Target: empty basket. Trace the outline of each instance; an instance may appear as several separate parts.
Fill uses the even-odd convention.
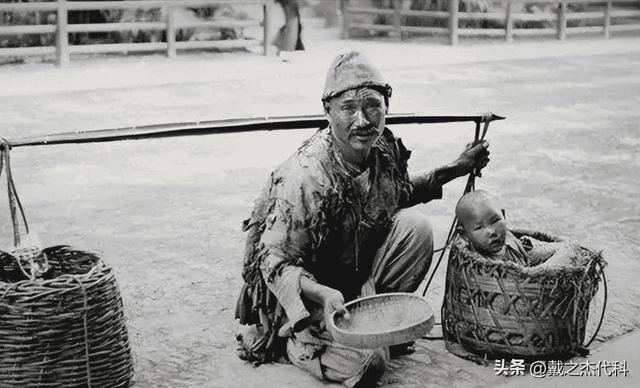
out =
[[[96,255],[74,250],[66,246],[56,246],[42,250],[49,269],[38,278],[26,278],[27,272],[18,259],[11,254],[0,251],[0,386],[5,387],[103,387],[107,388],[128,387],[133,373],[132,361],[121,297],[112,269]]]

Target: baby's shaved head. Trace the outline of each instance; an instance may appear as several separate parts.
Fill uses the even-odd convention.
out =
[[[505,244],[507,233],[506,224],[500,210],[494,204],[493,197],[486,192],[481,190],[466,193],[459,201],[456,207],[456,216],[459,222],[457,231],[468,239],[478,251],[484,254],[495,254],[501,252]]]
[[[479,204],[485,204],[489,206],[493,207],[493,198],[490,194],[485,191],[481,190],[476,190],[465,194],[458,202],[456,206],[455,212],[458,219],[464,219],[468,217],[470,211],[475,208]]]

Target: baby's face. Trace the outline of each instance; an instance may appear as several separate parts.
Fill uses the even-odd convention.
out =
[[[505,243],[506,233],[507,230],[505,221],[501,214],[491,206],[485,203],[476,203],[473,207],[466,209],[459,218],[464,234],[470,241],[481,253],[490,254],[498,253],[503,247]]]

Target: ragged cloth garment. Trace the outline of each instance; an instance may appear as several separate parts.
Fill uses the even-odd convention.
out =
[[[364,284],[370,276],[374,256],[389,231],[393,216],[398,210],[420,202],[442,198],[442,187],[413,187],[406,169],[411,152],[386,128],[371,150],[367,168],[362,171],[342,160],[329,127],[319,130],[290,157],[272,173],[265,188],[258,199],[250,219],[245,221],[243,230],[248,232],[243,270],[244,285],[239,297],[236,309],[236,317],[242,325],[256,325],[255,342],[240,349],[240,357],[258,363],[273,361],[285,354],[286,336],[282,326],[294,333],[302,331],[314,320],[313,307],[301,298],[300,279],[304,275],[317,282],[340,291],[347,302],[358,297]],[[416,201],[416,192],[421,195]]]

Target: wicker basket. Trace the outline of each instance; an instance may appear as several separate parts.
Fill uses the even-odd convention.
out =
[[[48,270],[38,279],[27,279],[21,274],[26,274],[15,256],[0,251],[0,383],[1,387],[128,387],[133,373],[132,361],[122,302],[112,269],[98,257],[92,254],[73,250],[66,246],[56,246],[42,250],[48,261]]]
[[[432,329],[435,321],[434,314],[426,300],[414,294],[397,292],[374,295],[360,298],[350,302],[345,305],[351,315],[349,320],[340,315],[334,315],[328,325],[328,329],[335,341],[347,346],[363,349],[372,349],[401,344],[421,338]]]
[[[589,312],[589,304],[599,288],[600,272],[604,262],[600,254],[580,247],[584,265],[550,269],[538,271],[509,262],[490,260],[474,252],[464,239],[456,238],[450,252],[442,311],[443,333],[447,350],[459,356],[471,359],[514,357],[534,359],[558,357],[562,358],[588,353],[584,346],[586,326]],[[546,242],[562,241],[561,239],[539,232],[512,230],[516,237],[528,236]]]

